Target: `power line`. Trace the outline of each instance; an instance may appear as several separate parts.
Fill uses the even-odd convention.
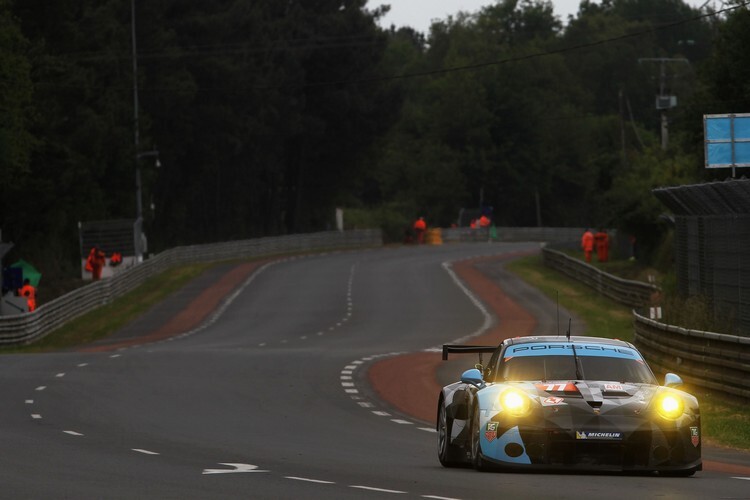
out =
[[[723,14],[750,5],[750,0],[715,12],[704,14],[639,31],[593,42],[585,43],[553,50],[532,53],[520,56],[514,56],[499,60],[420,72],[375,77],[352,80],[340,80],[283,85],[275,86],[267,85],[253,86],[249,89],[264,90],[294,87],[299,89],[358,84],[367,84],[442,75],[465,71],[471,71],[489,67],[531,60],[551,55],[562,54],[603,45],[655,32],[669,29]],[[293,39],[286,42],[299,42],[308,41],[308,45],[279,46],[270,48],[255,48],[249,47],[242,49],[243,44],[221,44],[196,46],[202,49],[218,49],[215,52],[196,53],[196,55],[216,55],[222,53],[219,49],[223,47],[238,47],[224,53],[228,53],[253,51],[257,52],[273,50],[296,50],[322,48],[344,48],[357,45],[338,44],[328,45],[314,45],[319,40],[356,40],[360,38],[365,39],[371,36],[334,37],[315,39]],[[182,90],[177,88],[160,88],[151,87],[142,90],[149,92],[169,92]],[[225,88],[198,87],[193,89],[204,92],[222,91],[231,92]],[[160,53],[154,52],[150,53],[146,52],[138,57],[161,57]],[[183,57],[190,54],[182,53],[172,57]],[[36,82],[43,85],[60,85],[51,83]],[[73,85],[66,88],[78,88]],[[85,53],[70,53],[74,54],[87,54]],[[162,57],[169,57],[167,53]],[[115,86],[103,88],[111,89]],[[236,90],[237,95],[242,92]]]
[[[559,49],[534,53],[521,56],[516,56],[499,60],[428,71],[398,75],[356,80],[312,83],[306,84],[305,87],[351,84],[374,83],[382,81],[389,81],[448,74],[457,72],[481,69],[489,67],[530,60],[552,55],[560,54],[598,46],[672,28],[728,12],[750,5],[750,0],[719,11],[704,14],[636,32],[588,43],[580,44]]]

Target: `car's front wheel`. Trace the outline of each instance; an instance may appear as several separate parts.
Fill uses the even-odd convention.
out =
[[[444,400],[441,399],[438,409],[437,434],[438,436],[438,455],[440,463],[445,467],[456,467],[461,465],[464,454],[461,448],[451,444],[451,436],[453,420],[448,417]]]
[[[480,435],[481,431],[480,426],[480,417],[478,404],[475,402],[472,407],[471,416],[471,426],[470,430],[471,440],[471,457],[472,463],[476,470],[481,471],[487,471],[492,470],[492,466],[484,457],[481,450],[480,439]]]

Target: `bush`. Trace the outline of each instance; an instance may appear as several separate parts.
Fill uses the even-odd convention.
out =
[[[371,209],[344,209],[344,229],[372,229],[379,228],[383,231],[384,243],[400,243],[404,241],[406,233],[411,229],[412,219],[405,214],[409,212],[407,208],[396,205],[387,205]]]

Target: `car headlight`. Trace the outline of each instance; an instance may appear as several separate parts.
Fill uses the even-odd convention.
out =
[[[684,411],[684,404],[681,398],[677,396],[669,394],[661,395],[656,402],[656,410],[662,417],[670,420],[674,420],[680,417]]]
[[[524,416],[530,412],[531,406],[531,402],[528,396],[517,390],[513,389],[508,389],[501,394],[499,398],[499,403],[503,410],[515,416]]]

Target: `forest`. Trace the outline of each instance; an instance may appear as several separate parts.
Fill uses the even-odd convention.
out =
[[[51,277],[80,275],[79,222],[136,218],[136,172],[140,172],[144,225],[151,253],[177,246],[332,229],[336,207],[344,208],[347,227],[383,227],[388,241],[399,241],[406,223],[423,215],[431,227],[457,224],[460,211],[492,207],[494,223],[500,226],[612,227],[636,235],[645,249],[657,245],[663,208],[650,191],[657,187],[726,179],[731,173],[704,167],[703,118],[705,114],[750,112],[750,12],[746,1],[724,2],[721,10],[695,9],[679,0],[582,0],[577,15],[560,20],[546,0],[498,0],[482,9],[434,21],[428,33],[379,25],[388,0],[18,0],[0,0],[0,227],[3,241],[15,244],[4,263],[23,257]]]

